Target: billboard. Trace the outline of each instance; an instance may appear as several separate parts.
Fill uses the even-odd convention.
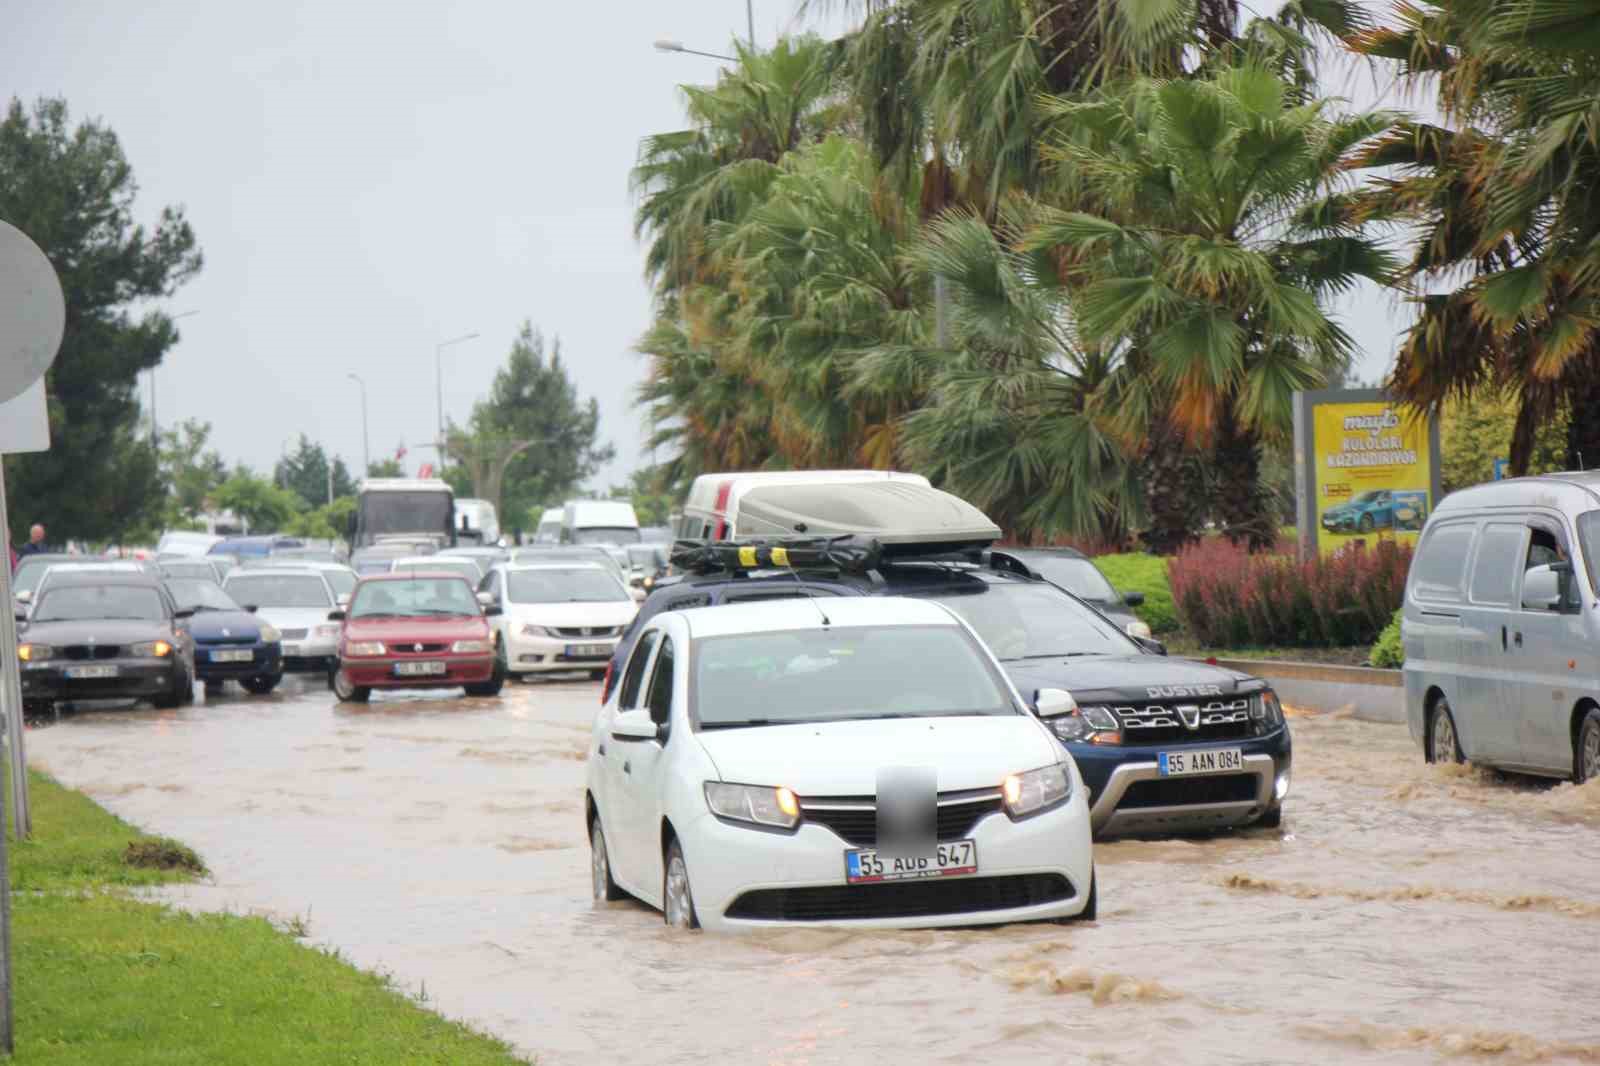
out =
[[[1439,494],[1437,422],[1389,400],[1378,390],[1326,390],[1295,395],[1295,440],[1300,547],[1303,556],[1329,553],[1354,542],[1372,544],[1380,541],[1415,542]]]

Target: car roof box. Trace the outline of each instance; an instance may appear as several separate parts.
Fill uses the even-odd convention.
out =
[[[750,489],[740,502],[739,537],[829,537],[855,535],[878,540],[886,557],[935,554],[978,548],[1000,538],[1001,530],[982,511],[954,495],[912,480],[819,484],[771,484]]]

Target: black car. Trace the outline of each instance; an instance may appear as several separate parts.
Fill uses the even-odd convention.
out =
[[[284,671],[280,631],[238,604],[214,582],[179,578],[167,580],[166,587],[180,610],[193,613],[186,628],[193,643],[194,671],[209,696],[220,694],[228,680],[236,681],[253,694],[264,695],[272,691],[281,681]]]
[[[1040,577],[1094,606],[1130,635],[1150,638],[1149,627],[1130,610],[1145,603],[1144,593],[1136,591],[1120,594],[1089,557],[1071,547],[1027,548],[1004,547],[993,550],[991,557],[997,566],[1012,562],[1020,572]]]
[[[48,710],[55,702],[85,699],[150,699],[157,707],[168,708],[193,701],[194,666],[192,646],[184,624],[192,612],[178,608],[159,582],[141,573],[68,572],[54,575],[33,606],[19,637],[22,696],[29,710]]]
[[[997,552],[955,560],[893,559],[863,573],[802,571],[717,572],[687,575],[653,590],[620,641],[612,664],[625,660],[642,625],[659,611],[801,595],[900,595],[939,600],[964,619],[992,650],[1023,697],[1040,710],[1042,692],[1052,714],[1045,721],[1072,754],[1089,789],[1094,827],[1098,835],[1188,832],[1252,824],[1278,826],[1290,779],[1291,737],[1276,696],[1264,680],[1201,662],[1168,658],[1159,643],[1130,636],[1100,610],[1041,577],[1019,571],[1016,561]],[[615,664],[607,677],[607,691],[615,679]]]

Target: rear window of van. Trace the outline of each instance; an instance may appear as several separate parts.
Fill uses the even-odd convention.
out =
[[[1423,541],[1412,564],[1412,588],[1416,599],[1438,602],[1459,602],[1463,597],[1463,586],[1466,566],[1473,540],[1474,526],[1470,522],[1434,526]]]

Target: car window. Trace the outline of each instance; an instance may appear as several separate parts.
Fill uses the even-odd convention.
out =
[[[1008,582],[992,584],[975,581],[951,586],[937,586],[910,594],[942,602],[962,617],[1001,660],[1091,655],[1128,655],[1142,649],[1097,611],[1072,599],[1053,586],[1040,582]]]
[[[660,634],[660,630],[651,630],[641,638],[628,662],[619,699],[619,708],[625,710],[636,708],[645,670],[651,653]]]
[[[1555,531],[1554,524],[1544,519],[1531,519],[1528,546],[1521,570],[1525,572],[1536,567],[1572,563],[1572,558],[1564,537]],[[1581,609],[1581,591],[1578,578],[1569,565],[1568,572],[1560,576],[1559,585],[1561,595],[1560,610],[1568,612]]]
[[[674,685],[674,644],[670,637],[663,637],[651,677],[647,702],[653,721],[660,725],[669,724]]]
[[[1019,713],[1005,685],[965,629],[955,626],[818,627],[808,629],[707,638],[697,643],[693,703],[700,728],[911,716],[1002,715]],[[751,692],[760,692],[759,702],[750,699]]]
[[[33,624],[60,621],[84,621],[117,619],[155,621],[165,621],[168,616],[168,609],[160,593],[153,587],[130,585],[76,585],[46,589],[32,615]]]
[[[240,606],[213,581],[181,578],[167,580],[166,585],[175,606],[199,612],[210,611],[240,611]]]
[[[1418,599],[1439,602],[1458,602],[1462,599],[1465,570],[1475,530],[1472,523],[1458,522],[1434,527],[1422,542],[1412,565],[1413,590]]]
[[[620,602],[632,599],[624,588],[609,571],[587,567],[568,569],[544,569],[509,572],[507,576],[507,598],[514,603]]]
[[[1583,513],[1577,518],[1578,533],[1587,569],[1591,589],[1600,591],[1600,510]]]
[[[1478,539],[1478,546],[1473,562],[1470,590],[1470,599],[1475,603],[1496,606],[1508,606],[1511,602],[1513,589],[1519,568],[1518,563],[1523,554],[1523,541],[1527,529],[1520,525],[1501,523],[1489,523]]]
[[[319,576],[299,575],[282,575],[258,571],[231,577],[225,584],[225,590],[238,603],[261,607],[296,608],[317,608],[330,606],[331,602],[327,584]]]
[[[354,573],[343,570],[329,570],[324,572],[324,577],[332,587],[336,596],[341,597],[351,595],[359,578]]]
[[[1029,558],[1028,565],[1046,579],[1083,599],[1103,603],[1113,602],[1118,598],[1115,591],[1108,581],[1089,560],[1067,557]]]

